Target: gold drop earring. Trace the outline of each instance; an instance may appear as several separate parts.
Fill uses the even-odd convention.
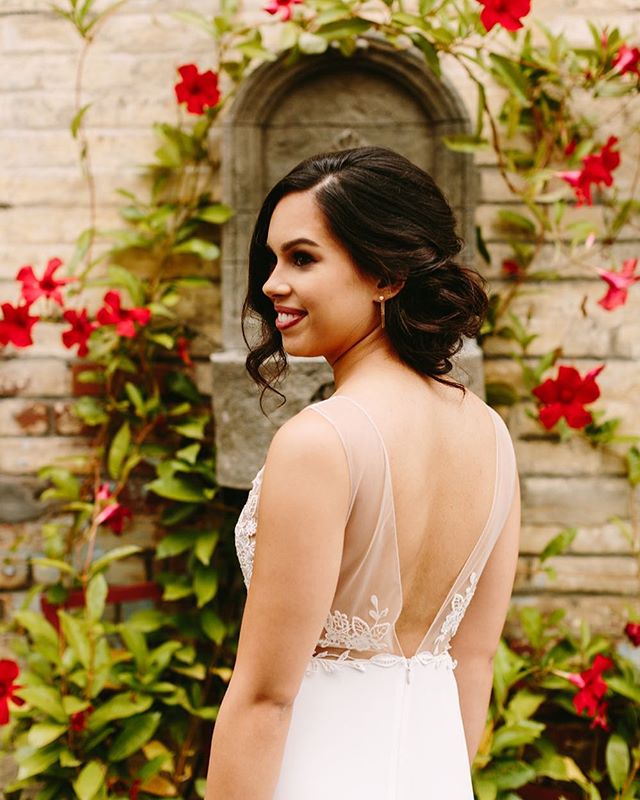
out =
[[[383,330],[385,327],[385,301],[384,296],[380,295],[379,298],[381,306],[381,326]]]

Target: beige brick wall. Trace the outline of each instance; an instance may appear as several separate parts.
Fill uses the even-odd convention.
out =
[[[68,125],[73,112],[75,71],[80,41],[67,23],[50,13],[47,0],[4,0],[0,5],[0,274],[0,299],[16,300],[15,272],[28,262],[40,269],[50,257],[69,258],[77,234],[89,224],[88,197]],[[523,495],[522,553],[513,604],[563,605],[575,619],[586,614],[601,629],[618,630],[640,587],[637,564],[628,541],[611,517],[629,518],[629,494],[619,461],[579,442],[557,446],[518,407],[507,413],[519,457]],[[141,165],[149,160],[156,146],[150,124],[177,119],[173,91],[176,66],[191,60],[210,67],[210,42],[203,33],[172,18],[171,11],[186,8],[211,14],[213,4],[204,0],[132,0],[103,27],[86,61],[84,102],[94,102],[86,120],[98,195],[98,227],[119,226],[117,187],[144,190]],[[0,486],[10,500],[1,510],[0,547],[3,556],[15,547],[12,564],[0,565],[0,605],[8,610],[21,600],[32,579],[23,559],[38,546],[38,524],[33,519],[36,469],[56,455],[81,453],[85,443],[68,408],[73,383],[68,351],[61,346],[58,325],[38,325],[35,346],[15,357],[0,359]],[[640,388],[640,291],[632,291],[627,306],[609,315],[594,302],[603,294],[603,283],[577,264],[555,264],[563,276],[559,283],[538,283],[517,300],[516,311],[523,316],[533,308],[532,329],[539,335],[530,348],[534,356],[562,343],[565,354],[582,372],[604,360],[608,364],[599,379],[609,414],[624,416],[624,433],[640,433],[640,412],[636,401]],[[555,30],[567,29],[575,41],[589,41],[585,19],[619,25],[626,34],[634,28],[634,1],[534,0],[534,12]],[[495,256],[492,268],[481,267],[495,288],[501,284],[499,266],[508,249],[490,223],[497,209],[512,202],[490,155],[477,158],[481,176],[481,204],[477,212]],[[205,338],[198,345],[197,381],[204,392],[212,390],[206,350],[219,342],[219,286],[194,296],[185,305],[190,318],[208,317]],[[580,529],[569,553],[551,562],[559,574],[555,582],[539,569],[537,555],[552,536],[570,524]],[[509,344],[493,340],[487,348],[486,372],[489,380],[515,379],[518,367],[508,358]],[[599,264],[606,267],[638,254],[639,242],[627,232]],[[475,104],[475,92],[455,65],[447,63],[446,70],[463,96]],[[149,573],[143,559],[130,562],[128,578],[140,579]],[[150,545],[153,536],[145,522],[131,535]],[[629,185],[634,173],[628,166],[616,175],[620,186]],[[600,217],[600,208],[581,209],[581,217]],[[541,267],[554,264],[550,247],[539,263]],[[261,20],[255,1],[250,16]],[[586,297],[588,317],[579,309]],[[638,104],[625,115],[640,114]]]

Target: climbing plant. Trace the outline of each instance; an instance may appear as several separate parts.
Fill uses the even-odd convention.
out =
[[[539,358],[528,353],[535,336],[513,306],[530,282],[545,279],[551,291],[565,264],[602,281],[601,309],[616,315],[639,280],[636,257],[602,269],[622,231],[637,229],[640,203],[636,198],[639,170],[618,147],[638,145],[639,127],[622,122],[624,110],[637,101],[640,82],[640,50],[617,30],[590,25],[592,44],[574,48],[565,36],[528,22],[529,0],[422,0],[410,6],[401,0],[269,0],[262,26],[245,24],[234,0],[223,0],[215,16],[177,11],[176,18],[198,27],[214,44],[209,65],[181,64],[172,91],[181,111],[179,122],[154,124],[159,145],[148,168],[148,196],[120,189],[122,228],[98,230],[84,88],[84,63],[101,27],[124,3],[97,12],[93,0],[70,0],[53,8],[81,37],[75,112],[70,124],[89,192],[89,222],[66,265],[53,255],[41,270],[28,265],[17,271],[21,300],[2,304],[0,345],[8,350],[31,347],[33,327],[48,319],[62,324],[61,341],[78,358],[80,394],[73,409],[91,443],[85,456],[42,466],[48,509],[41,528],[41,551],[32,564],[56,577],[34,586],[12,623],[17,661],[0,660],[0,720],[4,741],[18,763],[18,775],[4,793],[20,799],[35,789],[37,800],[174,797],[203,797],[211,727],[233,667],[243,594],[231,536],[238,509],[224,504],[216,482],[210,406],[195,384],[190,344],[196,334],[179,313],[184,296],[207,285],[219,253],[221,227],[235,212],[210,191],[217,166],[210,144],[212,130],[246,77],[260,64],[281,58],[282,69],[335,48],[347,59],[376,39],[415,52],[436,75],[455,61],[477,92],[473,131],[443,138],[449,148],[462,152],[493,151],[501,177],[517,204],[499,211],[493,224],[506,234],[511,254],[500,263],[503,284],[491,294],[490,310],[479,340],[488,345],[494,337],[510,343],[519,381],[487,384],[487,400],[494,405],[521,403],[542,431],[557,433],[558,447],[575,435],[623,459],[632,499],[640,479],[639,436],[618,434],[620,420],[595,407],[603,363],[582,376],[572,363],[562,363],[562,342]],[[560,613],[545,619],[532,608],[520,612],[525,641],[502,643],[497,656],[492,704],[473,774],[479,800],[513,800],[521,786],[547,782],[579,797],[632,799],[640,794],[640,673],[637,662],[613,642],[584,630],[578,639],[562,626]],[[141,515],[154,520],[154,578],[140,592],[156,604],[119,619],[110,612],[112,602],[130,598],[109,581],[109,568],[143,550],[128,539]],[[550,709],[597,743],[591,763],[581,763],[550,737]],[[570,546],[576,530],[560,530],[539,558],[541,564]],[[122,544],[101,554],[96,548],[102,531],[122,538]],[[488,265],[494,260],[483,229],[477,228],[477,251]],[[627,648],[640,644],[639,622],[631,618],[626,626]],[[638,554],[639,526],[636,511],[626,532]],[[102,292],[95,314],[85,304],[86,290]],[[617,99],[612,117],[590,112],[611,102]],[[501,103],[489,103],[490,85],[501,91]],[[601,212],[598,219],[582,212],[592,206]],[[619,187],[622,172],[633,177]]]

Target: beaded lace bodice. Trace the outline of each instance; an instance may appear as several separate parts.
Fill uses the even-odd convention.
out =
[[[351,667],[362,670],[368,662],[388,666],[401,661],[407,665],[407,681],[414,663],[433,663],[456,667],[449,654],[451,642],[474,595],[478,581],[505,522],[515,487],[516,468],[513,447],[506,425],[495,411],[488,406],[496,428],[496,465],[493,501],[488,519],[482,532],[414,655],[408,658],[403,654],[394,628],[403,607],[394,509],[388,455],[380,432],[366,410],[347,395],[334,395],[326,400],[307,406],[327,418],[337,431],[343,444],[349,465],[351,493],[339,579],[333,602],[306,672]],[[236,550],[247,590],[251,580],[256,541],[258,507],[264,464],[256,475],[235,529]],[[366,658],[358,658],[351,653],[372,653]],[[322,651],[328,647],[339,653]]]

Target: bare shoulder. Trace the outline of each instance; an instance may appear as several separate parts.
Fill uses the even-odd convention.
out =
[[[324,416],[309,409],[305,408],[285,422],[277,431],[273,437],[266,458],[266,471],[286,471],[290,478],[323,478],[332,483],[348,483],[348,468],[346,456],[340,436],[331,423]]]

